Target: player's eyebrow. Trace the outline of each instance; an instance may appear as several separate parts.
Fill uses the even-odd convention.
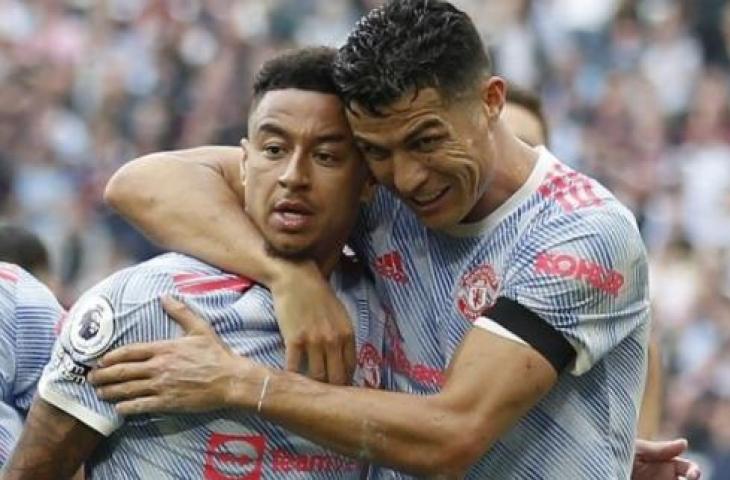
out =
[[[384,146],[359,135],[355,134],[354,137],[356,144],[361,145],[365,145],[369,147],[378,148],[385,150],[387,150],[388,149]]]
[[[289,139],[291,135],[283,128],[273,123],[269,122],[266,122],[258,125],[256,134],[267,133],[280,136]]]
[[[347,140],[347,135],[343,133],[327,133],[315,137],[315,143],[338,143],[343,142]]]
[[[291,134],[287,130],[276,124],[271,122],[264,122],[257,127],[257,134],[267,133],[283,137],[283,138],[287,139],[291,138]],[[344,133],[340,132],[333,132],[331,133],[326,133],[315,136],[314,140],[316,144],[327,143],[340,143],[346,141],[348,136]]]
[[[437,127],[443,127],[443,122],[436,118],[431,118],[422,122],[416,126],[407,134],[405,138],[404,143],[408,144],[415,140],[418,136],[426,130]]]

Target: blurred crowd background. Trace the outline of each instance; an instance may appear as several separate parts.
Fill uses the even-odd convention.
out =
[[[730,479],[730,37],[730,4],[721,0],[456,0],[475,20],[493,54],[497,72],[515,84],[534,89],[543,97],[551,128],[550,148],[564,161],[601,180],[637,214],[651,259],[655,334],[662,344],[666,378],[661,437],[687,436],[709,479]],[[0,206],[3,218],[29,227],[49,244],[62,300],[68,305],[84,289],[112,271],[155,254],[157,250],[102,204],[101,194],[109,175],[130,159],[149,152],[208,144],[236,144],[244,134],[252,73],[268,56],[285,47],[312,44],[340,45],[359,16],[381,2],[377,0],[0,0]]]

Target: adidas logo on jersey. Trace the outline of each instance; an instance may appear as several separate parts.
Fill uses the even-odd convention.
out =
[[[405,283],[408,281],[403,264],[402,258],[400,253],[396,251],[392,251],[377,258],[374,263],[374,268],[377,273],[383,277],[390,279],[399,283]]]

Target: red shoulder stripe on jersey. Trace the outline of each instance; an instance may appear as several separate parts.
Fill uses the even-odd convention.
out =
[[[210,278],[187,285],[178,285],[180,292],[190,294],[200,294],[223,290],[234,291],[242,293],[249,289],[255,283],[248,279],[240,277],[231,277],[227,278],[215,277],[208,277]]]
[[[8,268],[0,268],[0,279],[8,280],[9,281],[13,283],[15,283],[18,281],[18,277],[16,273],[10,269]]]
[[[215,278],[213,276],[200,273],[190,272],[182,273],[173,275],[173,280],[176,285],[178,285],[182,283],[191,282],[198,280],[203,280],[211,278]]]

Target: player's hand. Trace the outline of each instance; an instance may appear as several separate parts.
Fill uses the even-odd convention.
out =
[[[104,355],[100,362],[101,366],[90,372],[88,380],[97,387],[98,397],[116,403],[116,410],[123,415],[156,412],[198,412],[227,407],[234,385],[245,388],[247,365],[253,368],[260,368],[251,361],[232,352],[219,338],[208,323],[199,318],[184,303],[166,296],[162,301],[164,309],[186,331],[186,336],[173,340],[123,346]],[[251,392],[257,392],[260,387],[251,375]]]
[[[350,382],[355,368],[356,360],[354,335],[352,323],[347,312],[326,281],[314,264],[303,264],[289,269],[280,278],[269,285],[273,296],[276,318],[286,346],[286,368],[290,371],[299,371],[302,360],[306,356],[308,367],[308,376],[316,380],[342,385]]]
[[[631,480],[673,480],[684,478],[691,480],[698,480],[702,476],[698,465],[686,459],[679,457],[687,448],[687,441],[683,439],[658,442],[636,439],[635,455]]]

